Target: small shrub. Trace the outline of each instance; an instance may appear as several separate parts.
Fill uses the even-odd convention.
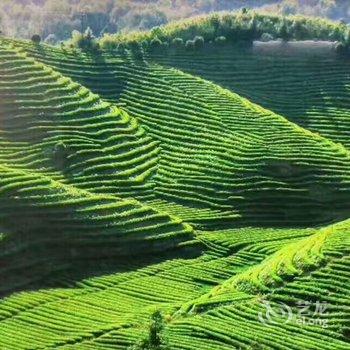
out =
[[[194,48],[197,50],[202,49],[204,46],[204,38],[201,36],[196,36],[193,41],[194,43]]]
[[[100,41],[101,47],[106,50],[110,51],[114,51],[118,48],[118,44],[115,39],[111,36],[109,36],[105,35]]]
[[[347,55],[349,51],[347,46],[343,43],[339,42],[337,42],[335,46],[335,50],[338,55],[343,56]]]
[[[226,44],[227,42],[227,40],[225,36],[220,36],[215,38],[215,43],[222,46]]]
[[[191,51],[193,51],[195,49],[195,45],[194,40],[187,40],[185,46],[186,50]]]
[[[53,153],[53,159],[55,164],[58,168],[63,170],[66,168],[68,159],[69,153],[68,147],[66,146],[64,142],[60,141],[54,146]]]
[[[288,41],[292,38],[291,37],[288,26],[286,22],[287,21],[283,21],[279,27],[278,30],[278,34],[279,38],[280,38],[284,41]]]
[[[263,33],[261,36],[260,40],[264,42],[272,41],[274,39],[272,35],[268,33]]]
[[[214,33],[212,34],[216,35],[220,27],[220,18],[218,14],[214,14],[210,19],[210,25],[212,26],[213,30]]]
[[[291,26],[290,33],[291,31],[291,36],[297,40],[303,40],[307,39],[307,35],[308,35],[306,27],[299,21],[294,20]]]
[[[99,52],[100,52],[101,47],[100,46],[99,42],[96,42],[94,46],[92,47],[91,51],[96,54]]]
[[[166,34],[162,31],[164,30],[159,26],[155,26],[157,27],[153,27],[151,30],[152,37],[157,38],[162,37]]]
[[[163,43],[162,42],[158,37],[156,37],[152,39],[150,43],[150,48],[154,50],[157,49],[161,48]]]
[[[73,31],[72,33],[72,37],[71,42],[75,47],[79,48],[84,51],[96,53],[98,52],[100,48],[98,43],[93,35],[93,33],[89,26],[84,33],[80,33],[79,31]]]
[[[131,41],[128,46],[133,56],[137,59],[142,59],[143,57],[143,49],[141,45],[138,41]]]
[[[31,39],[32,42],[37,45],[40,44],[41,40],[41,36],[37,34],[36,34],[32,36]]]
[[[141,50],[142,49],[147,49],[149,46],[149,42],[146,40],[142,40],[140,43]]]
[[[178,38],[174,38],[172,41],[172,46],[176,48],[182,48],[184,46],[184,42],[182,38],[176,37]]]
[[[127,54],[126,53],[126,47],[123,43],[119,43],[121,44],[118,44],[117,49],[118,53],[122,54],[123,55]]]
[[[162,342],[161,331],[163,330],[164,326],[164,320],[162,315],[159,310],[152,314],[150,326],[148,341],[150,345],[154,347],[158,347],[160,346]]]
[[[148,337],[140,341],[140,342],[129,348],[131,350],[170,350],[166,343],[162,335],[164,329],[165,323],[164,318],[160,311],[155,311],[151,317],[151,321],[149,325]]]
[[[345,46],[350,46],[350,31],[348,28],[348,31],[347,29],[343,35],[342,42],[343,42]]]

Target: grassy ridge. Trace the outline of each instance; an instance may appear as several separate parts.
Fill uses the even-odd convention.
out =
[[[225,349],[229,348],[270,349],[347,349],[349,342],[348,308],[349,302],[349,261],[348,257],[349,247],[349,221],[330,227],[288,246],[297,247],[307,241],[317,240],[319,235],[328,235],[327,239],[318,246],[325,262],[319,266],[314,259],[312,269],[290,280],[285,275],[279,288],[275,286],[250,298],[241,292],[230,288],[223,292],[223,286],[216,287],[217,295],[209,294],[195,301],[198,310],[201,305],[202,313],[174,321],[168,328],[174,349],[193,349],[197,347],[201,349]],[[269,276],[277,272],[276,267],[280,265],[280,253],[288,247],[287,243],[282,249],[260,264],[250,268],[234,277],[227,283],[231,286],[232,280],[240,280],[244,275],[250,283],[256,283],[250,271],[263,271],[269,264],[270,268]],[[301,325],[296,320],[301,308],[297,306],[299,301],[307,301],[304,310],[311,309],[305,313],[306,318],[317,314],[315,307],[316,300],[327,304],[327,312],[321,315],[321,322]],[[300,260],[295,260],[292,266],[293,270],[304,261],[308,264],[315,248],[311,245],[308,249],[298,252],[295,257],[305,256]],[[256,319],[259,314],[266,320],[266,310],[263,305],[267,301],[277,314],[272,313],[272,322],[268,327]],[[277,316],[281,310],[281,303],[288,305],[293,316],[289,322],[283,317]],[[326,323],[327,327],[321,325]]]
[[[312,17],[298,16],[282,16],[271,14],[261,13],[251,10],[245,11],[244,10],[237,12],[223,12],[200,16],[182,20],[177,22],[173,22],[167,25],[154,28],[150,31],[112,34],[106,34],[100,41],[101,47],[107,49],[113,49],[117,48],[119,44],[126,45],[142,44],[147,50],[154,40],[160,40],[165,47],[172,46],[174,39],[180,38],[185,42],[188,40],[192,40],[197,36],[202,36],[205,42],[213,42],[218,38],[224,36],[228,42],[250,41],[260,39],[263,34],[268,34],[274,38],[304,40],[326,40],[339,41],[348,44],[348,36],[349,30],[345,24],[324,19]]]

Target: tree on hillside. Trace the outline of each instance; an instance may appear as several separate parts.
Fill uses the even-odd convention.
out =
[[[99,48],[99,44],[94,36],[92,31],[90,27],[88,27],[84,33],[80,33],[79,31],[73,31],[72,35],[71,44],[74,47],[80,48],[82,50],[86,52],[97,52]]]
[[[68,160],[69,152],[67,145],[62,141],[60,141],[54,146],[53,153],[53,159],[55,166],[57,166],[59,169],[64,171],[66,168]]]
[[[150,43],[150,48],[152,51],[156,51],[162,48],[163,44],[163,43],[157,36],[151,40]]]
[[[177,37],[173,39],[172,42],[172,46],[178,49],[181,48],[183,48],[184,44],[184,42],[182,38]]]
[[[343,44],[348,47],[350,46],[350,29],[347,29],[344,34],[343,39]]]
[[[129,48],[134,58],[135,58],[138,60],[142,60],[144,56],[144,53],[142,45],[137,41],[133,41],[128,44]]]
[[[202,49],[204,46],[204,38],[201,36],[196,36],[193,41],[194,43],[194,48],[197,50]]]
[[[291,32],[292,32],[295,39],[298,40],[305,40],[307,37],[307,31],[303,24],[299,21],[297,21],[295,20],[292,25],[291,28]]]
[[[291,39],[291,37],[287,23],[284,19],[277,30],[278,36],[278,37],[282,39],[283,41],[287,41]]]
[[[137,344],[131,347],[130,350],[170,350],[162,334],[163,330],[164,330],[165,324],[164,318],[161,312],[158,310],[152,314],[150,324],[149,322],[148,334],[146,338],[142,340]]]
[[[35,34],[31,37],[31,41],[35,44],[37,45],[40,44],[41,40],[41,39],[40,35],[36,34]]]

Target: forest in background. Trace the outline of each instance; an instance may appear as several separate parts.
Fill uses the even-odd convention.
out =
[[[350,4],[348,0],[285,0],[281,1],[271,0],[143,0],[35,0],[1,0],[0,7],[0,28],[3,34],[10,37],[29,38],[34,34],[39,34],[43,40],[53,44],[71,37],[73,31],[84,32],[89,26],[95,36],[99,37],[106,33],[114,33],[133,30],[146,30],[176,20],[214,11],[233,10],[245,7],[264,7],[266,11],[284,15],[295,14],[303,14],[330,18],[349,22]]]

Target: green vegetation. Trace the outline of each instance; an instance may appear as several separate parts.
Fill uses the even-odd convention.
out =
[[[131,178],[151,186],[155,191],[147,196],[150,201],[165,200],[189,207],[198,207],[209,211],[214,210],[239,215],[245,224],[257,222],[276,225],[283,223],[307,225],[333,220],[329,215],[339,218],[346,218],[344,202],[348,194],[349,153],[344,147],[299,127],[283,118],[215,85],[172,69],[165,68],[157,64],[138,62],[131,54],[125,57],[103,55],[97,60],[81,54],[66,54],[51,48],[38,50],[34,47],[26,46],[27,54],[38,60],[49,64],[55,69],[86,86],[106,100],[120,102],[129,115],[136,118],[153,144],[158,144],[161,150],[152,161],[153,167],[143,175]],[[74,180],[89,188],[93,183],[84,176],[94,177],[95,166],[83,173],[74,163],[70,169]],[[117,188],[114,180],[109,177],[101,179],[108,188]],[[250,157],[253,149],[255,160],[252,166]],[[253,129],[257,130],[253,136],[247,131]],[[101,160],[108,161],[108,152]],[[330,205],[335,209],[332,214],[328,209]],[[201,174],[208,174],[208,178],[203,178]],[[247,180],[241,186],[242,177]],[[99,181],[92,186],[100,186]],[[257,136],[261,143],[256,143]],[[136,190],[133,195],[139,196]],[[223,226],[227,223],[221,220]],[[186,118],[184,124],[184,110]]]
[[[164,320],[163,316],[160,311],[156,311],[151,315],[151,320],[149,326],[149,332],[148,336],[137,344],[131,347],[130,350],[166,350],[170,348],[166,345],[161,333],[163,332],[164,328]]]
[[[35,34],[37,35],[33,35],[31,39],[34,44],[39,44],[41,41],[41,39],[40,35]]]
[[[73,46],[53,47],[43,43],[0,38],[0,269],[2,298],[0,302],[0,349],[13,350],[38,349],[87,350],[101,349],[174,350],[276,349],[281,350],[345,350],[349,349],[350,261],[350,166],[349,61],[342,55],[336,56],[332,50],[312,51],[312,44],[306,42],[308,52],[288,50],[294,44],[283,42],[263,52],[256,46],[231,44],[263,35],[291,39],[306,28],[305,38],[341,38],[345,26],[326,21],[295,17],[264,16],[244,9],[237,14],[214,15],[133,35],[108,37],[109,51],[100,49],[92,31],[75,35]]]
[[[281,43],[260,53],[255,47],[251,50],[227,46],[203,53],[192,53],[190,57],[184,52],[169,53],[168,55],[160,55],[154,54],[149,58],[162,65],[175,67],[193,75],[212,81],[225,88],[233,91],[264,107],[313,132],[321,135],[349,149],[350,145],[348,134],[350,117],[347,100],[349,80],[348,73],[350,67],[349,60],[342,57],[335,57],[330,50],[326,47],[323,52],[313,54],[313,44],[308,44],[299,51],[291,46],[291,53]]]
[[[153,0],[147,1],[131,0],[32,0],[2,0],[0,4],[0,25],[7,36],[29,39],[33,33],[39,33],[47,43],[52,40],[56,43],[70,38],[72,31],[79,30],[82,34],[90,26],[94,35],[98,37],[106,33],[135,30],[147,30],[174,20],[190,17],[197,14],[223,10],[234,10],[242,6],[242,0]],[[274,0],[244,0],[245,6],[257,6],[274,3]]]
[[[72,34],[72,38],[70,42],[70,46],[76,47],[86,52],[96,53],[98,50],[98,43],[93,34],[91,28],[88,27],[84,33],[81,33],[75,30]]]
[[[217,41],[222,41],[221,37],[225,37],[228,43],[250,42],[261,38],[268,35],[273,39],[292,40],[325,40],[338,41],[348,45],[349,43],[347,39],[349,30],[347,26],[343,23],[337,23],[324,19],[300,16],[281,16],[262,13],[251,10],[245,11],[236,12],[217,13],[207,16],[201,16],[177,22],[171,23],[165,26],[154,28],[150,31],[129,33],[107,34],[100,40],[101,47],[108,49],[111,42],[120,43],[129,43],[134,41],[145,42],[151,42],[156,39],[162,43],[170,44],[174,39],[179,38],[185,41],[194,41],[202,36],[204,43],[209,43]]]
[[[312,0],[308,1],[296,0],[284,0],[277,3],[273,0],[227,0],[153,0],[149,1],[129,0],[73,0],[2,0],[0,6],[0,25],[5,35],[29,39],[34,33],[38,33],[47,43],[57,43],[70,38],[72,31],[78,30],[83,33],[89,26],[97,38],[106,33],[113,33],[134,30],[148,30],[154,27],[166,24],[173,21],[215,11],[230,11],[242,8],[242,11],[247,12],[250,8],[261,7],[267,13],[276,13],[284,16],[297,14],[314,16],[349,22],[349,3],[345,0]]]
[[[299,14],[330,18],[336,20],[349,21],[349,5],[348,1],[344,0],[314,0],[310,1],[294,0],[283,0],[276,4],[271,4],[270,6],[266,6],[266,11],[280,14],[284,15]]]

